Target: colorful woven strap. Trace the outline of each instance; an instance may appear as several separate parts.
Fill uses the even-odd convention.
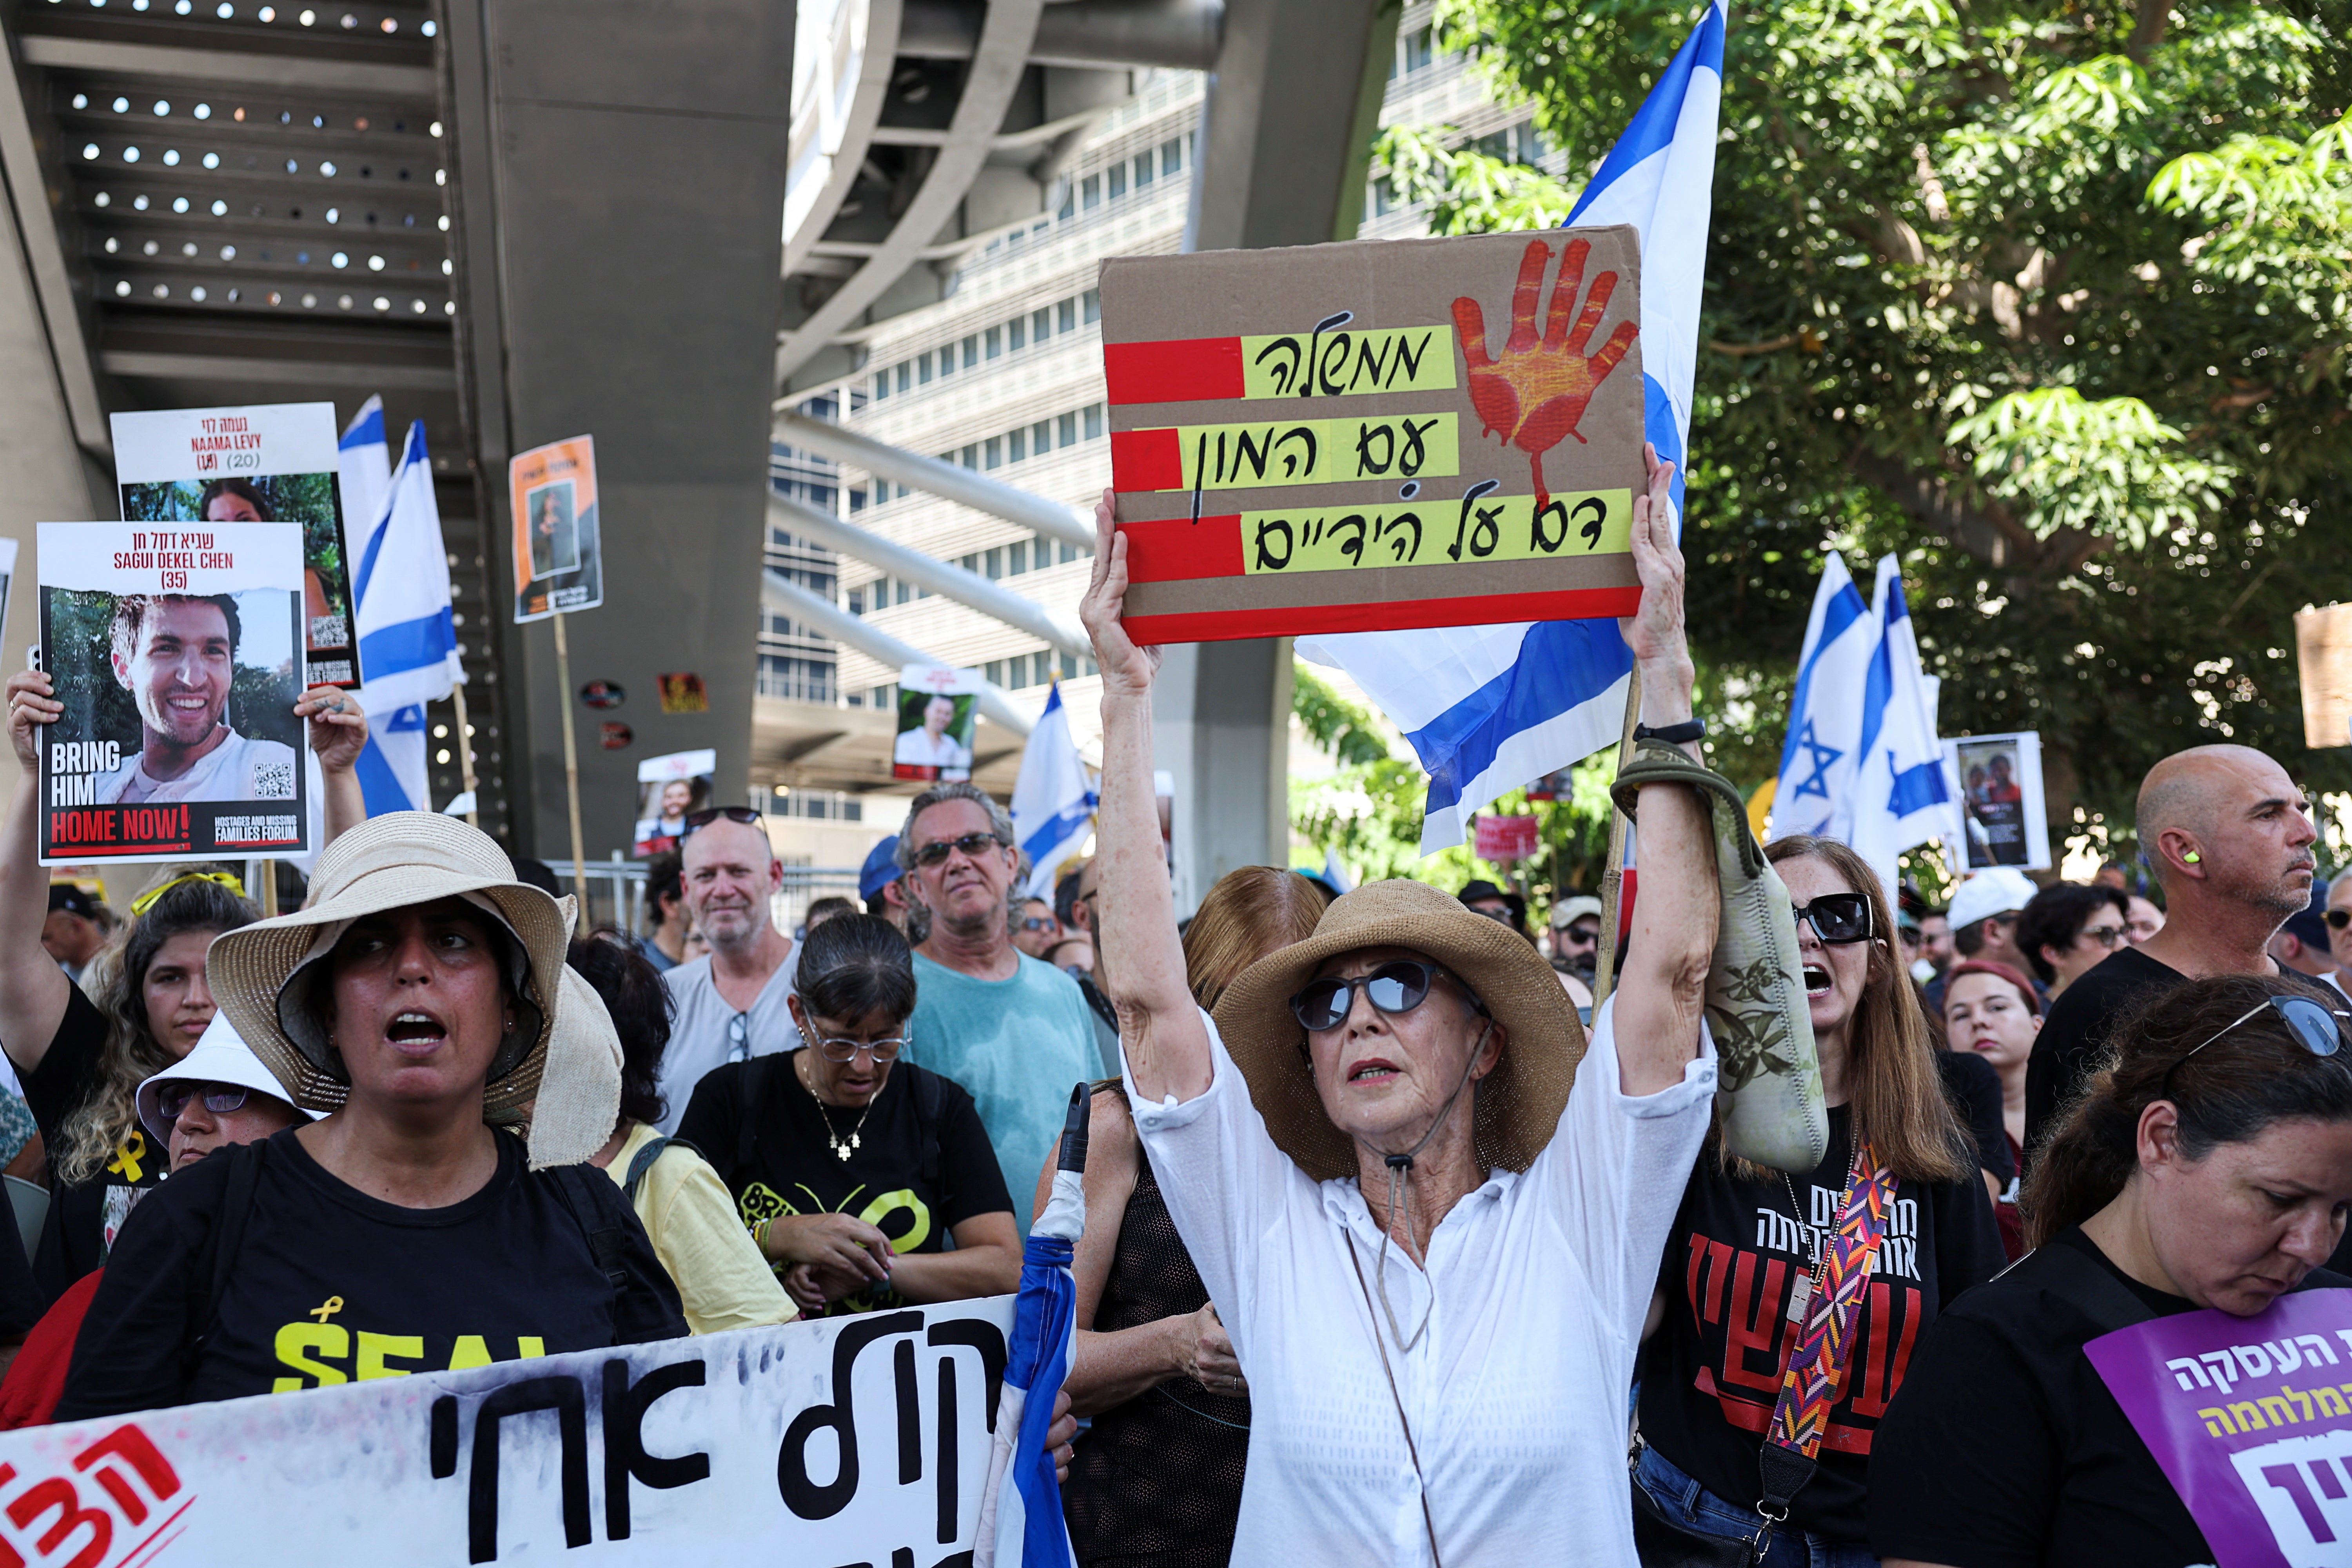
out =
[[[1853,1171],[1868,1175],[1851,1175],[1834,1229],[1827,1240],[1827,1262],[1820,1285],[1807,1302],[1796,1345],[1785,1371],[1768,1435],[1769,1441],[1813,1458],[1819,1449],[1847,1372],[1862,1300],[1898,1183],[1865,1142],[1857,1153]]]

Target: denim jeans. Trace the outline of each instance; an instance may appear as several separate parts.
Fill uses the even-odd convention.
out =
[[[1644,1444],[1634,1473],[1636,1481],[1670,1518],[1698,1531],[1730,1538],[1751,1539],[1761,1521],[1753,1509],[1743,1509],[1713,1495],[1653,1447]],[[1783,1526],[1776,1528],[1760,1568],[1875,1568],[1879,1561],[1864,1544]]]

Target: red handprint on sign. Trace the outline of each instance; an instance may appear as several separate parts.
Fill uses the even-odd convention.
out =
[[[1587,357],[1583,350],[1607,310],[1619,276],[1612,270],[1599,273],[1571,331],[1569,317],[1580,289],[1591,243],[1580,238],[1569,242],[1554,289],[1544,334],[1538,339],[1534,318],[1550,254],[1545,240],[1536,237],[1524,251],[1512,303],[1512,327],[1498,358],[1488,357],[1482,309],[1474,298],[1457,298],[1453,306],[1455,327],[1468,370],[1470,396],[1485,427],[1530,456],[1538,512],[1550,503],[1541,458],[1566,435],[1585,441],[1576,428],[1595,392],[1623,357],[1639,332],[1635,322],[1621,322],[1597,352]]]

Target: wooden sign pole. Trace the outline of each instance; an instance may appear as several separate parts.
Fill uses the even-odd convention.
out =
[[[468,825],[478,828],[480,825],[478,789],[470,742],[472,731],[468,718],[465,682],[459,681],[453,684],[452,694],[458,742],[457,750],[460,766],[461,787],[472,804],[465,815]]]
[[[579,767],[572,703],[573,699],[564,613],[556,610],[552,616],[562,723],[575,906],[576,934],[584,937],[588,932],[583,826],[579,793]]]

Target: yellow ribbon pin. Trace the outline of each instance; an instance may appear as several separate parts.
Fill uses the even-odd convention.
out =
[[[320,1307],[311,1310],[306,1314],[316,1318],[323,1324],[334,1314],[343,1310],[345,1303],[340,1294],[329,1298]]]

